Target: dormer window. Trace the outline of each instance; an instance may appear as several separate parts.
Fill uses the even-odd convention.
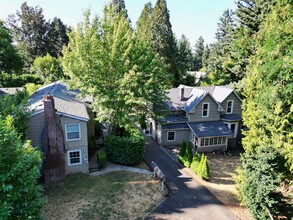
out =
[[[233,113],[233,109],[234,101],[232,100],[228,100],[227,103],[226,113],[228,114],[232,114]]]
[[[202,105],[202,117],[209,117],[209,109],[210,103],[208,102],[204,102]]]

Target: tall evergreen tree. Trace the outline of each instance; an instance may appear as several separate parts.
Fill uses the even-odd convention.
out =
[[[190,43],[188,39],[187,39],[185,35],[182,35],[180,39],[178,40],[177,45],[178,50],[177,59],[177,66],[179,74],[179,82],[182,83],[186,84],[186,82],[184,82],[187,76],[187,71],[191,71],[193,67],[193,57]]]
[[[195,71],[199,71],[203,66],[203,60],[204,48],[205,50],[204,45],[204,40],[202,36],[200,36],[197,41],[194,47],[194,69]]]
[[[272,195],[276,190],[280,182],[279,177],[291,179],[293,172],[293,142],[292,135],[293,131],[292,127],[293,119],[292,93],[293,89],[292,70],[293,31],[292,27],[293,23],[293,6],[291,0],[280,0],[264,21],[260,24],[260,28],[256,36],[255,48],[256,52],[249,60],[250,61],[244,81],[245,87],[245,100],[243,108],[243,119],[249,130],[245,132],[245,137],[242,142],[245,149],[243,163],[243,177],[240,188],[244,201],[252,211],[256,219],[268,219],[268,209],[276,215],[278,207]],[[274,158],[276,154],[281,154],[284,159],[282,160]],[[276,170],[275,166],[281,166],[282,170]],[[256,180],[245,178],[254,176]],[[286,173],[287,169],[291,172]]]
[[[235,75],[231,68],[231,44],[234,38],[234,32],[235,28],[234,13],[228,9],[223,12],[223,15],[219,18],[220,22],[218,23],[218,27],[216,35],[217,42],[211,45],[211,49],[209,58],[208,62],[207,71],[208,75],[204,78],[203,84],[221,85],[225,85],[230,83],[235,80]]]
[[[29,7],[25,1],[21,6],[21,10],[17,11],[15,15],[13,14],[8,17],[8,24],[12,31],[18,47],[22,50],[27,57],[29,63],[32,63],[35,58],[39,56],[43,56],[46,55],[46,46],[45,37],[47,33],[48,28],[48,24],[45,19],[43,13],[43,9],[39,7]]]
[[[137,35],[140,40],[149,42],[151,45],[153,37],[152,34],[152,13],[153,9],[152,4],[151,2],[148,2],[144,7],[137,22],[137,26],[136,31]]]
[[[180,77],[177,70],[176,61],[176,44],[174,36],[172,31],[172,27],[170,21],[170,17],[169,12],[167,6],[167,0],[157,0],[157,1],[152,14],[152,34],[153,32],[152,40],[155,52],[156,51],[169,67],[168,69],[168,73],[172,80],[171,83],[175,86],[179,84]]]
[[[206,72],[206,68],[208,64],[208,60],[210,55],[210,49],[208,44],[206,44],[204,48],[202,59],[202,65]]]
[[[54,18],[52,22],[47,22],[44,17],[43,13],[43,9],[38,6],[34,7],[29,6],[25,1],[21,6],[21,10],[16,12],[16,14],[9,15],[8,20],[8,24],[12,31],[14,39],[17,43],[17,47],[23,52],[27,59],[26,62],[26,66],[29,67],[37,57],[41,57],[46,55],[48,53],[52,56],[58,58],[62,53],[62,47],[68,43],[68,38],[66,34],[68,29],[59,18]]]
[[[125,19],[126,19],[130,22],[131,22],[130,18],[129,18],[125,3],[125,1],[123,0],[112,0],[111,3],[115,9],[117,14],[120,14],[122,12],[124,13]]]
[[[69,29],[59,18],[55,17],[49,24],[48,30],[46,38],[46,52],[48,53],[53,57],[57,58],[62,55],[63,46],[66,46],[68,43],[69,39],[67,35],[67,32],[70,31]]]

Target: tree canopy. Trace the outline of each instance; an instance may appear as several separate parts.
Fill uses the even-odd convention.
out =
[[[97,118],[101,121],[108,121],[114,126],[127,128],[132,128],[136,122],[139,122],[142,117],[155,116],[155,107],[161,104],[166,97],[164,91],[167,79],[164,75],[166,68],[161,62],[159,58],[146,43],[139,41],[131,29],[130,24],[125,18],[123,13],[117,14],[114,10],[113,5],[110,4],[104,7],[104,16],[101,20],[94,18],[91,22],[89,19],[89,10],[84,14],[84,23],[79,23],[76,29],[69,36],[69,43],[67,48],[63,51],[64,57],[62,62],[65,72],[69,74],[74,83],[82,92],[94,96],[94,101],[93,105],[97,114]]]
[[[0,75],[2,71],[3,72],[10,73],[19,72],[22,68],[24,64],[22,56],[20,54],[16,48],[13,44],[13,41],[12,36],[9,29],[5,26],[4,22],[0,20]]]

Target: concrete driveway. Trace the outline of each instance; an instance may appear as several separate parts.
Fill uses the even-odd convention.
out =
[[[161,150],[159,145],[150,137],[146,137],[145,161],[149,163],[154,160],[158,166],[167,177],[167,185],[171,190],[168,197],[157,207],[155,209],[146,219],[166,219],[171,220],[175,219],[210,220],[231,220],[236,218],[219,200],[204,187],[190,176],[185,170],[180,168],[177,163],[172,160]]]

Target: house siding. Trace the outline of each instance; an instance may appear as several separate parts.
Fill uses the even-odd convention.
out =
[[[219,150],[226,150],[227,148],[227,146],[225,145],[219,145],[215,146],[199,146],[197,149],[197,150],[199,153],[206,152],[211,152]]]
[[[235,138],[229,138],[228,141],[228,147],[229,147],[233,148],[237,146],[237,139]]]
[[[190,131],[189,129],[186,129],[182,130],[162,130],[161,133],[161,137],[160,142],[159,144],[163,146],[177,146],[182,144],[183,140],[189,140],[190,135]],[[173,141],[168,141],[167,139],[167,135],[168,131],[175,131],[175,140]]]
[[[218,106],[216,102],[209,96],[211,95],[207,95],[196,107],[195,105],[194,111],[190,113],[187,113],[187,115],[189,122],[193,122],[208,121],[216,121],[220,120],[220,114],[218,111]],[[209,116],[207,117],[202,117],[202,105],[204,102],[208,102],[210,103],[209,108]]]
[[[66,174],[82,172],[83,173],[89,173],[88,160],[89,160],[88,155],[88,150],[87,152],[88,144],[87,123],[88,122],[78,120],[76,119],[65,117],[60,117],[60,121],[62,128],[64,132],[65,155],[66,169]],[[72,124],[75,123],[79,123],[80,125],[80,140],[68,141],[66,139],[65,125],[68,124]],[[68,151],[72,151],[73,150],[80,150],[81,152],[81,162],[83,162],[79,165],[69,165],[68,160]]]
[[[221,105],[224,109],[226,111],[222,112],[222,114],[226,114],[226,112],[227,104],[228,100],[233,100],[234,102],[233,106],[233,110],[232,114],[236,114],[241,116],[242,115],[241,104],[240,100],[237,97],[234,93],[231,93],[221,104]]]
[[[31,140],[33,146],[41,150],[42,148],[42,140],[41,136],[45,126],[44,112],[40,113],[31,117],[28,123],[28,128],[27,135],[29,140]]]

